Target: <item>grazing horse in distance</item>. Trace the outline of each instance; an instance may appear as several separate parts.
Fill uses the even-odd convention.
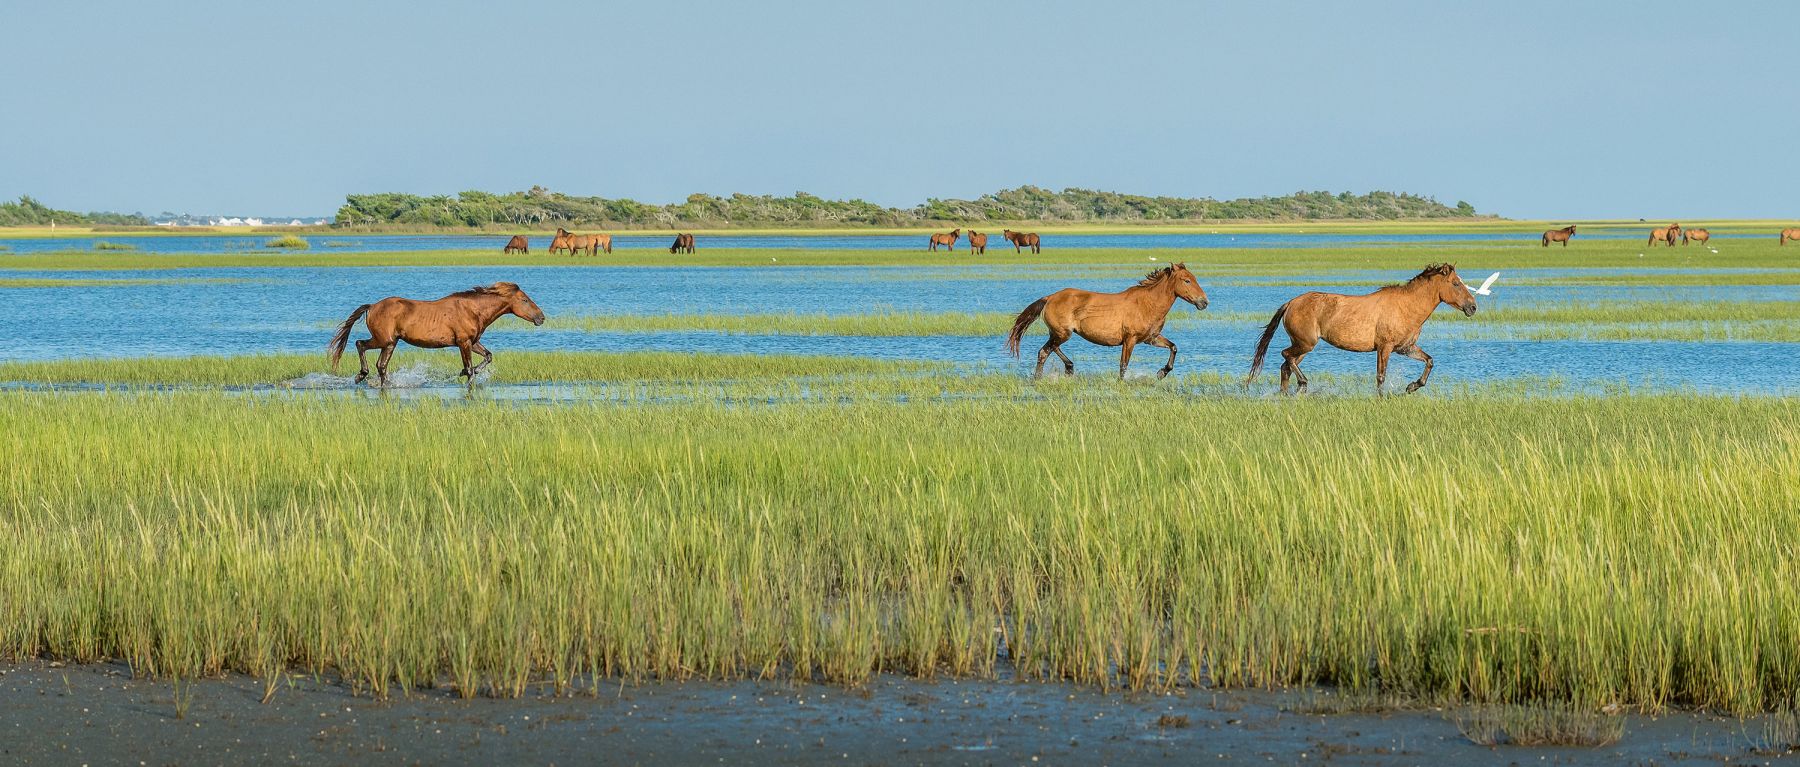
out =
[[[961,230],[957,228],[948,233],[934,233],[930,235],[928,246],[928,251],[936,251],[940,245],[945,247],[952,252],[954,251],[954,245],[960,234]]]
[[[529,239],[524,235],[513,235],[503,250],[503,254],[510,254],[514,253],[529,254]]]
[[[1710,234],[1707,229],[1701,228],[1693,228],[1689,229],[1683,229],[1681,233],[1682,245],[1687,245],[1690,241],[1702,243],[1707,243],[1710,239]]]
[[[572,254],[585,252],[589,255],[596,255],[602,250],[607,253],[611,254],[611,236],[606,234],[584,235],[577,235],[558,228],[558,238],[566,238],[567,244]]]
[[[988,235],[970,230],[967,236],[971,253],[974,254],[984,254],[988,239]]]
[[[1796,241],[1800,241],[1800,228],[1789,228],[1781,230],[1779,234],[1779,245],[1784,246],[1786,242],[1791,240]]]
[[[695,239],[692,234],[677,233],[673,243],[669,249],[670,253],[684,253],[693,254],[695,249],[694,245]]]
[[[572,236],[565,230],[559,227],[556,235],[553,239],[549,247],[549,253],[553,255],[559,252],[567,252],[573,254]]]
[[[1003,230],[1004,238],[1015,245],[1015,253],[1020,252],[1021,247],[1029,247],[1035,253],[1040,253],[1040,236],[1036,233],[1015,232],[1011,230]]]
[[[1041,314],[1050,336],[1039,352],[1033,378],[1041,376],[1046,359],[1053,353],[1063,360],[1066,374],[1074,374],[1074,363],[1059,348],[1074,333],[1097,345],[1122,347],[1119,369],[1121,380],[1125,377],[1134,346],[1140,342],[1169,350],[1168,362],[1157,372],[1160,379],[1172,371],[1177,352],[1176,345],[1161,333],[1167,314],[1177,298],[1187,301],[1199,310],[1206,309],[1208,299],[1192,273],[1181,262],[1152,272],[1136,285],[1118,293],[1099,293],[1071,288],[1064,289],[1033,302],[1017,316],[1007,341],[1007,350],[1015,357],[1019,356],[1021,339],[1027,329]]]
[[[381,349],[377,364],[379,386],[388,384],[388,365],[398,343],[404,341],[419,348],[441,348],[454,345],[460,350],[463,366],[460,374],[473,386],[473,377],[492,362],[493,355],[480,341],[481,333],[503,314],[513,314],[540,327],[545,321],[545,313],[513,282],[496,282],[489,286],[479,286],[431,301],[392,297],[357,307],[337,329],[328,347],[328,359],[335,374],[349,334],[358,319],[365,316],[370,338],[356,342],[361,368],[354,382],[361,383],[368,378],[367,349]],[[482,355],[484,359],[478,366],[470,367],[472,353]]]
[[[1675,246],[1676,239],[1681,233],[1681,227],[1679,223],[1675,223],[1668,226],[1651,230],[1646,245],[1653,245],[1662,241],[1671,247]]]
[[[1396,352],[1426,364],[1420,377],[1405,388],[1409,394],[1425,386],[1433,366],[1432,357],[1416,345],[1422,326],[1440,303],[1452,306],[1471,316],[1477,311],[1474,296],[1450,264],[1431,264],[1405,284],[1387,286],[1367,295],[1355,296],[1318,292],[1305,293],[1280,306],[1266,327],[1256,348],[1246,385],[1254,381],[1262,367],[1265,353],[1278,326],[1285,326],[1291,345],[1282,351],[1281,392],[1287,394],[1290,376],[1298,378],[1298,392],[1304,393],[1308,382],[1300,367],[1301,358],[1311,351],[1321,338],[1334,346],[1353,352],[1377,352],[1376,392],[1381,393],[1390,355]]]
[[[1553,242],[1561,242],[1565,248],[1576,232],[1576,225],[1571,225],[1560,229],[1550,230],[1543,233],[1542,238],[1542,246],[1546,247]]]

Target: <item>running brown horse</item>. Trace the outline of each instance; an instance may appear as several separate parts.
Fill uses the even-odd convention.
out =
[[[572,236],[565,230],[559,227],[557,233],[549,247],[549,253],[553,255],[558,253],[559,251],[573,253]]]
[[[1355,296],[1318,292],[1304,293],[1279,307],[1258,342],[1246,385],[1254,381],[1262,367],[1265,353],[1278,326],[1284,326],[1290,338],[1290,346],[1282,351],[1281,392],[1287,394],[1290,376],[1298,378],[1298,391],[1304,393],[1308,382],[1300,367],[1300,360],[1315,347],[1320,339],[1347,351],[1377,353],[1376,381],[1378,394],[1382,391],[1390,355],[1396,352],[1425,364],[1421,376],[1405,388],[1409,394],[1425,386],[1433,366],[1432,358],[1416,345],[1422,326],[1441,302],[1472,316],[1476,311],[1475,298],[1450,264],[1432,264],[1404,284],[1385,287],[1367,295]]]
[[[510,254],[514,253],[529,254],[529,239],[524,235],[513,235],[503,250],[503,254]]]
[[[988,235],[971,230],[967,236],[971,254],[984,254],[988,239]]]
[[[1707,243],[1710,238],[1710,234],[1707,229],[1701,228],[1682,229],[1681,234],[1682,244],[1685,246],[1691,242]]]
[[[1550,230],[1543,233],[1542,238],[1542,246],[1547,247],[1553,242],[1561,242],[1565,248],[1576,232],[1576,225],[1571,225],[1560,229]]]
[[[1785,246],[1786,242],[1791,240],[1796,241],[1800,241],[1800,228],[1790,228],[1781,230],[1778,245]]]
[[[690,254],[694,252],[694,236],[691,234],[684,234],[678,233],[673,243],[669,249],[669,253],[686,253]]]
[[[940,245],[945,247],[951,251],[954,251],[954,245],[960,234],[961,229],[955,229],[948,233],[934,233],[930,235],[928,246],[928,251],[936,251]]]
[[[1041,314],[1050,336],[1039,352],[1033,377],[1041,376],[1046,359],[1053,353],[1062,359],[1067,374],[1074,374],[1074,363],[1059,347],[1074,334],[1101,346],[1121,346],[1120,379],[1124,379],[1135,344],[1141,342],[1169,350],[1168,362],[1158,372],[1158,378],[1165,377],[1172,370],[1177,351],[1176,345],[1161,333],[1167,314],[1177,298],[1187,301],[1199,310],[1206,309],[1208,299],[1192,273],[1181,262],[1150,273],[1136,285],[1119,293],[1099,293],[1072,288],[1064,289],[1033,302],[1017,316],[1007,341],[1007,350],[1015,357],[1019,356],[1021,339],[1028,328]]]
[[[513,282],[497,282],[489,286],[479,286],[431,301],[392,297],[357,307],[338,328],[329,345],[328,358],[335,374],[349,335],[357,320],[365,316],[370,338],[356,341],[361,369],[354,380],[359,384],[369,378],[366,350],[381,349],[377,364],[379,386],[388,384],[388,365],[398,343],[404,341],[419,348],[440,348],[455,346],[460,350],[463,366],[459,376],[467,377],[472,387],[473,377],[492,362],[493,355],[479,340],[487,327],[504,314],[512,314],[541,327],[545,320],[544,312]],[[473,352],[485,358],[478,366],[470,367]]]
[[[1035,233],[1015,232],[1011,230],[1003,230],[1004,238],[1015,245],[1015,253],[1019,252],[1022,247],[1029,247],[1035,253],[1041,252],[1039,235]]]
[[[1647,245],[1653,245],[1662,241],[1671,247],[1675,246],[1675,241],[1681,233],[1681,227],[1678,222],[1665,227],[1654,229],[1649,234]]]

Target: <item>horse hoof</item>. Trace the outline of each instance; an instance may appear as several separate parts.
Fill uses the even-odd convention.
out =
[[[1415,392],[1424,387],[1422,383],[1414,382],[1405,387],[1405,393],[1410,394]]]

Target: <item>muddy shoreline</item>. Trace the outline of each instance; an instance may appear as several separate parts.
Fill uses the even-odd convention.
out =
[[[860,689],[761,681],[628,683],[598,695],[553,696],[548,689],[519,699],[460,699],[448,691],[427,691],[385,701],[350,695],[346,687],[295,675],[264,705],[260,681],[237,675],[190,684],[185,717],[177,717],[177,687],[166,681],[134,680],[120,663],[60,667],[33,662],[0,665],[0,763],[34,765],[93,764],[438,764],[461,763],[558,764],[1111,764],[1223,762],[1369,764],[1619,764],[1777,763],[1793,756],[1758,752],[1763,723],[1685,711],[1657,717],[1626,715],[1623,738],[1600,747],[1480,746],[1458,727],[1458,712],[1437,710],[1315,714],[1331,691],[1211,691],[1120,693],[1056,683],[880,678]]]

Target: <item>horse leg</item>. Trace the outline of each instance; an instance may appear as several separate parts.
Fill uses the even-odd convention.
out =
[[[471,367],[472,351],[472,344],[468,342],[458,343],[459,352],[462,360],[462,368],[458,377],[465,377],[470,379],[471,385],[474,372]]]
[[[389,382],[388,372],[389,364],[398,342],[397,340],[384,347],[377,359],[378,386],[384,388],[388,386]]]
[[[1034,378],[1041,377],[1044,364],[1052,352],[1061,359],[1065,366],[1065,373],[1072,375],[1074,371],[1073,362],[1060,349],[1060,345],[1068,340],[1070,336],[1068,332],[1051,327],[1049,337],[1039,352],[1036,367],[1034,371]]]
[[[471,348],[474,352],[483,356],[483,361],[474,367],[472,371],[474,374],[478,374],[490,365],[493,359],[493,354],[478,340],[471,344]]]
[[[1405,356],[1423,362],[1425,366],[1419,378],[1407,386],[1405,390],[1408,394],[1412,393],[1425,386],[1434,364],[1431,356],[1415,345],[1402,352]]]
[[[1130,336],[1126,336],[1121,344],[1122,348],[1119,369],[1119,376],[1121,380],[1125,379],[1127,370],[1132,352],[1137,342],[1137,338]]]
[[[1169,357],[1165,366],[1158,371],[1158,378],[1165,378],[1172,371],[1177,352],[1176,345],[1159,332],[1146,341],[1150,345],[1169,349]]]
[[[359,372],[355,378],[354,383],[363,383],[367,379],[369,374],[368,363],[366,359],[366,351],[369,347],[368,340],[357,340],[356,345],[359,361]]]
[[[1390,356],[1393,350],[1392,347],[1383,346],[1377,348],[1377,369],[1376,374],[1377,392],[1378,396],[1382,394],[1384,385],[1386,372]]]

